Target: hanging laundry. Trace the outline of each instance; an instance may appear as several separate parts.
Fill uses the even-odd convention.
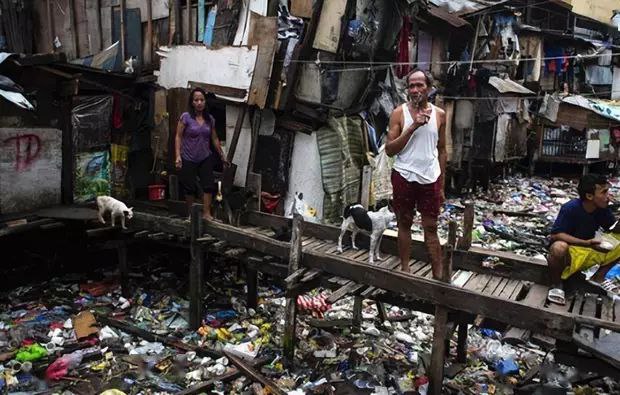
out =
[[[278,40],[284,40],[290,38],[294,38],[298,40],[302,37],[304,26],[304,22],[302,18],[299,18],[290,14],[288,8],[280,4],[278,8]]]
[[[611,68],[608,66],[600,66],[595,64],[593,65],[589,65],[585,67],[586,83],[593,85],[611,85],[613,81],[613,76]]]
[[[525,62],[524,67],[525,70],[524,77],[526,81],[539,81],[542,64],[542,42],[541,37],[535,36],[520,37],[520,50],[523,57],[528,57],[527,61],[522,58],[522,62]]]
[[[417,48],[417,60],[418,62],[417,67],[424,70],[429,70],[430,66],[432,50],[432,44],[433,38],[430,34],[423,31],[419,31],[419,34]]]
[[[546,60],[545,61],[545,68],[546,72],[558,75],[566,71],[568,67],[568,60],[565,53],[564,49],[558,46],[545,46],[544,51]]]
[[[405,63],[409,61],[409,43],[411,31],[411,19],[407,16],[403,16],[403,24],[401,29],[398,47],[397,62],[400,63]],[[396,75],[401,78],[408,74],[411,69],[411,66],[407,64],[403,64],[396,67]]]

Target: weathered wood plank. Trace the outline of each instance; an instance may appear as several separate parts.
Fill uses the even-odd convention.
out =
[[[519,279],[549,286],[547,263],[543,260],[519,256],[513,253],[488,250],[473,246],[467,251],[456,249],[453,255],[453,268],[496,275],[513,279]],[[291,221],[288,219],[274,215],[253,211],[247,214],[247,219],[249,223],[267,226],[283,226]],[[308,222],[306,231],[308,235],[325,239],[337,240],[340,232],[339,227]],[[385,236],[382,241],[381,251],[391,255],[398,255],[397,241],[395,237]],[[426,260],[426,250],[423,241],[412,240],[412,257],[421,260]],[[495,256],[499,257],[504,264],[493,269],[482,267],[481,263],[486,259]],[[363,234],[359,234],[357,240],[358,246],[367,248],[369,244],[369,237]]]
[[[253,105],[257,105],[261,110],[265,108],[276,50],[278,44],[277,37],[277,17],[267,17],[251,12],[250,19],[250,33],[248,39],[248,46],[258,45],[258,51],[257,60],[249,91],[248,100],[248,104]]]
[[[522,301],[524,303],[538,308],[544,306],[549,288],[545,286],[537,284],[533,284]],[[511,344],[523,343],[528,341],[531,335],[531,331],[526,329],[514,327],[510,327],[503,335],[503,339]]]
[[[343,259],[336,256],[327,257],[323,253],[309,252],[303,256],[303,264],[308,267],[317,268],[336,275],[345,276],[353,280],[358,281],[394,292],[407,294],[415,298],[445,305],[450,308],[466,312],[495,318],[503,322],[548,333],[564,339],[568,338],[572,332],[574,324],[573,318],[566,314],[556,313],[537,309],[519,302],[503,300],[486,295],[477,294],[471,291],[435,281],[421,278],[402,273]]]
[[[487,285],[491,277],[489,275],[485,274],[479,274],[475,279],[474,281],[471,281],[464,287],[477,293],[482,291]]]
[[[518,285],[519,284],[519,280],[509,280],[509,281],[506,285],[502,291],[498,296],[498,297],[506,299],[510,299],[510,297]]]
[[[191,235],[190,253],[191,257],[189,273],[190,287],[190,327],[195,330],[199,328],[202,320],[202,290],[204,263],[204,254],[201,242],[197,241],[201,235],[202,215],[202,209],[198,204],[191,207],[191,220],[190,225],[191,231]]]
[[[509,298],[512,300],[517,300],[518,298],[525,286],[523,282],[521,281],[519,281],[517,285],[511,294]]]
[[[596,317],[596,296],[592,294],[585,294],[583,300],[583,304],[582,308],[581,315],[589,317]],[[590,342],[594,341],[594,332],[593,328],[585,326],[580,328],[579,333],[583,339],[585,339]]]
[[[503,277],[496,276],[492,276],[486,287],[481,291],[485,293],[485,294],[492,295],[495,290],[501,281]]]
[[[230,361],[245,375],[249,377],[254,381],[259,382],[266,387],[269,393],[276,395],[286,395],[286,393],[282,390],[274,383],[260,374],[251,366],[245,362],[241,359],[229,352],[224,351],[225,354]]]
[[[463,236],[459,239],[458,244],[459,249],[467,251],[471,247],[472,239],[472,235],[474,219],[474,207],[473,203],[467,203],[465,209],[463,220]]]
[[[503,291],[506,286],[510,281],[511,280],[507,278],[503,278],[496,288],[492,296],[499,296]]]
[[[155,215],[142,212],[134,212],[133,218],[129,221],[127,226],[131,229],[138,230],[148,229],[154,232],[161,232],[170,233],[179,236],[190,237],[189,227],[189,223],[183,219],[163,217],[159,215]]]
[[[496,319],[504,323],[540,331],[562,339],[569,339],[576,322],[583,323],[608,329],[619,330],[620,324],[593,318],[575,317],[565,313],[538,309],[519,302],[505,300],[459,288],[433,280],[424,279],[397,271],[393,271],[342,258],[341,256],[324,254],[314,251],[303,251],[302,264],[307,267],[320,270],[355,281],[393,292],[402,293],[427,302],[441,304],[449,308]],[[227,240],[228,243],[277,257],[284,258],[289,255],[290,243],[282,242],[260,235],[250,234],[229,225],[208,222],[204,226],[205,231],[212,236]],[[181,227],[184,231],[186,226]]]
[[[434,330],[432,347],[430,371],[429,394],[438,395],[443,394],[443,385],[445,358],[447,344],[446,339],[449,332],[447,327],[448,325],[448,316],[449,310],[445,307],[438,304],[435,308]],[[449,225],[449,236],[448,245],[445,250],[445,254],[441,262],[440,276],[439,280],[445,283],[449,283],[451,278],[452,257],[456,242],[456,222],[451,221]]]
[[[294,357],[294,349],[296,341],[295,336],[297,305],[294,297],[289,297],[286,299],[285,314],[285,332],[283,338],[283,348],[285,357],[287,364],[292,365]],[[301,241],[304,223],[302,215],[295,215],[293,219],[291,246],[289,256],[288,272],[290,276],[299,269],[301,263],[302,251]]]

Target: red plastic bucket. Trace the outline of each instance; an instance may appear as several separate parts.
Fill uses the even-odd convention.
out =
[[[148,186],[149,192],[149,200],[152,201],[157,201],[164,200],[165,198],[165,185],[161,184],[157,184],[155,185],[150,185]]]

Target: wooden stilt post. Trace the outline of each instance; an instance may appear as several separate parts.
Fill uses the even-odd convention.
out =
[[[457,340],[457,362],[462,363],[466,363],[467,359],[467,344],[468,326],[466,322],[461,322],[458,327]]]
[[[378,310],[378,316],[381,322],[382,323],[386,322],[388,319],[387,313],[385,307],[385,305],[381,302],[377,302],[376,300],[376,306]]]
[[[363,296],[355,296],[354,299],[353,313],[352,330],[357,333],[361,332],[362,314]]]
[[[444,363],[446,351],[446,343],[445,341],[448,330],[448,309],[438,305],[435,309],[434,331],[432,348],[430,372],[429,394],[438,395],[442,394],[442,389],[444,369]],[[452,270],[452,255],[456,241],[456,222],[452,221],[449,224],[449,239],[445,249],[445,256],[442,262],[441,275],[440,281],[446,282],[450,282]]]
[[[121,279],[121,292],[124,297],[129,297],[131,294],[129,287],[128,276],[129,278],[129,271],[127,257],[127,244],[123,241],[118,241],[117,250],[118,259],[119,263],[119,268]]]
[[[247,307],[250,308],[256,309],[258,302],[258,274],[257,267],[260,263],[262,261],[261,258],[255,257],[248,257],[246,267],[247,296]]]
[[[294,359],[295,338],[296,318],[297,309],[296,300],[296,295],[291,295],[286,299],[285,322],[285,332],[283,338],[283,346],[285,361],[288,366],[292,366]],[[303,218],[300,214],[295,214],[292,223],[292,230],[291,245],[289,257],[288,272],[289,276],[298,270],[301,262],[302,244]],[[297,280],[286,287],[292,289],[297,282]]]
[[[179,200],[179,189],[178,176],[173,174],[172,173],[169,177],[169,196],[170,200]]]
[[[200,238],[202,231],[202,209],[200,204],[194,204],[191,209],[190,227],[191,237],[190,252],[191,258],[189,274],[190,290],[190,325],[191,329],[195,330],[201,325],[202,311],[202,294],[204,257],[204,253],[202,243],[196,240]]]
[[[474,219],[474,206],[472,202],[467,202],[465,205],[465,209],[463,222],[463,236],[459,239],[458,244],[458,248],[462,250],[467,250],[471,247],[472,239],[472,235]]]

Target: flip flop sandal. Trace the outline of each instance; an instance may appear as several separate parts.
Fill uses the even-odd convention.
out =
[[[565,305],[566,303],[565,294],[564,290],[557,288],[553,288],[548,291],[548,294],[547,299],[550,303],[554,303],[560,305]]]

